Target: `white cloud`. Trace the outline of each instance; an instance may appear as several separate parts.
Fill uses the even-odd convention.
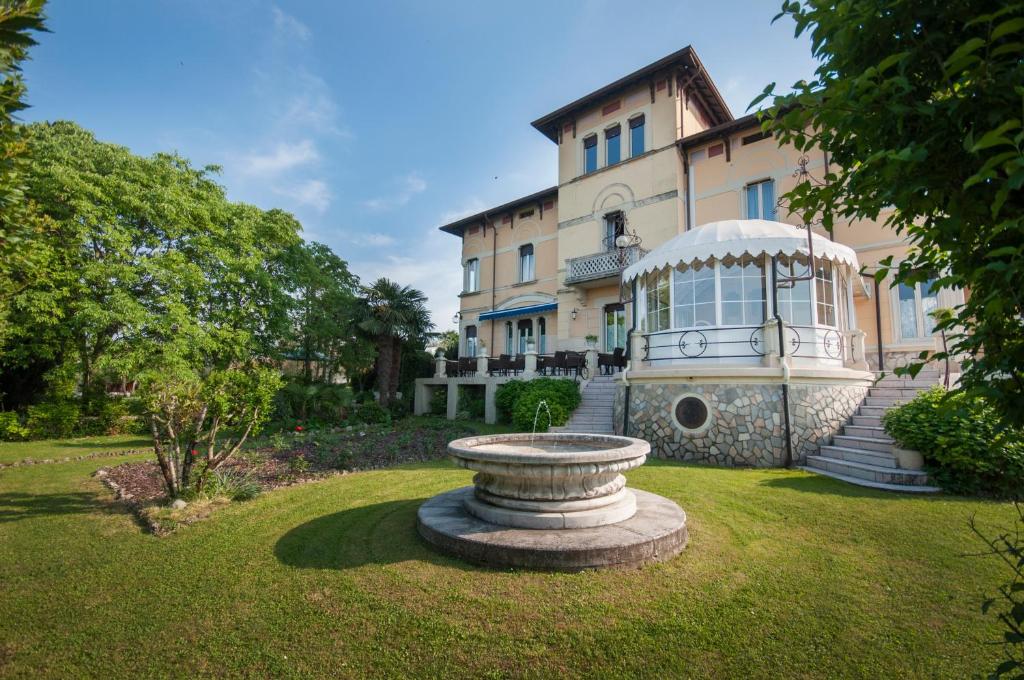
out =
[[[312,34],[310,28],[294,17],[284,12],[276,6],[272,8],[275,32],[277,36],[283,39],[292,39],[301,41],[305,41],[309,40]]]
[[[241,159],[242,166],[241,170],[247,174],[254,175],[276,175],[280,173],[319,160],[319,154],[317,148],[311,140],[307,139],[296,143],[277,143],[273,150],[262,154],[248,154]]]
[[[288,198],[300,206],[311,207],[319,213],[325,212],[329,206],[332,199],[331,193],[327,185],[323,180],[311,179],[288,185],[276,186],[272,189],[275,193]]]
[[[405,205],[416,195],[426,190],[427,182],[415,171],[399,179],[399,190],[391,196],[373,198],[363,202],[364,207],[373,212],[382,212],[395,209]]]
[[[376,233],[372,233],[358,234],[351,238],[351,242],[357,245],[375,247],[384,247],[391,246],[397,243],[395,238],[388,235],[374,232]]]
[[[429,309],[437,331],[453,328],[452,318],[459,308],[458,294],[462,289],[461,246],[459,240],[432,227],[418,238],[414,235],[403,242],[408,244],[409,252],[387,254],[378,259],[362,262],[352,262],[352,269],[366,285],[381,277],[385,277],[420,290],[427,296]]]

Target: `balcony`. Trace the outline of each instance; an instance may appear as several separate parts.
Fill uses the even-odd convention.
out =
[[[582,285],[610,278],[618,278],[624,269],[638,261],[650,251],[636,246],[619,249],[619,248],[589,255],[567,259],[565,285]]]

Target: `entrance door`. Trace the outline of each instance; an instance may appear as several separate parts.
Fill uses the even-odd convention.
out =
[[[625,349],[626,345],[626,317],[624,305],[622,303],[605,306],[605,319],[604,323],[605,329],[605,351],[610,352],[617,347]]]
[[[522,354],[527,351],[527,339],[532,339],[533,335],[532,322],[528,319],[518,321],[518,353]]]

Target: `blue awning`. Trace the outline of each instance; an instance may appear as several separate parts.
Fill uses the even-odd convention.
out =
[[[557,310],[557,303],[544,303],[546,304],[535,305],[503,310],[495,310],[484,312],[479,315],[479,320],[489,320],[509,317],[526,316]]]

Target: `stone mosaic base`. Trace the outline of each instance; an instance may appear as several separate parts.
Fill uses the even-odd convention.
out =
[[[632,383],[630,393],[630,436],[645,439],[651,443],[653,456],[727,466],[771,467],[784,465],[786,456],[781,384],[654,384]],[[867,393],[867,387],[840,385],[794,383],[790,385],[790,412],[793,435],[793,464],[802,464],[808,455],[815,455],[821,445],[830,443],[832,437],[857,409]],[[699,395],[708,403],[711,426],[701,432],[684,431],[676,422],[672,410],[674,399],[685,393]],[[616,427],[621,430],[625,387],[619,386],[614,405]]]

